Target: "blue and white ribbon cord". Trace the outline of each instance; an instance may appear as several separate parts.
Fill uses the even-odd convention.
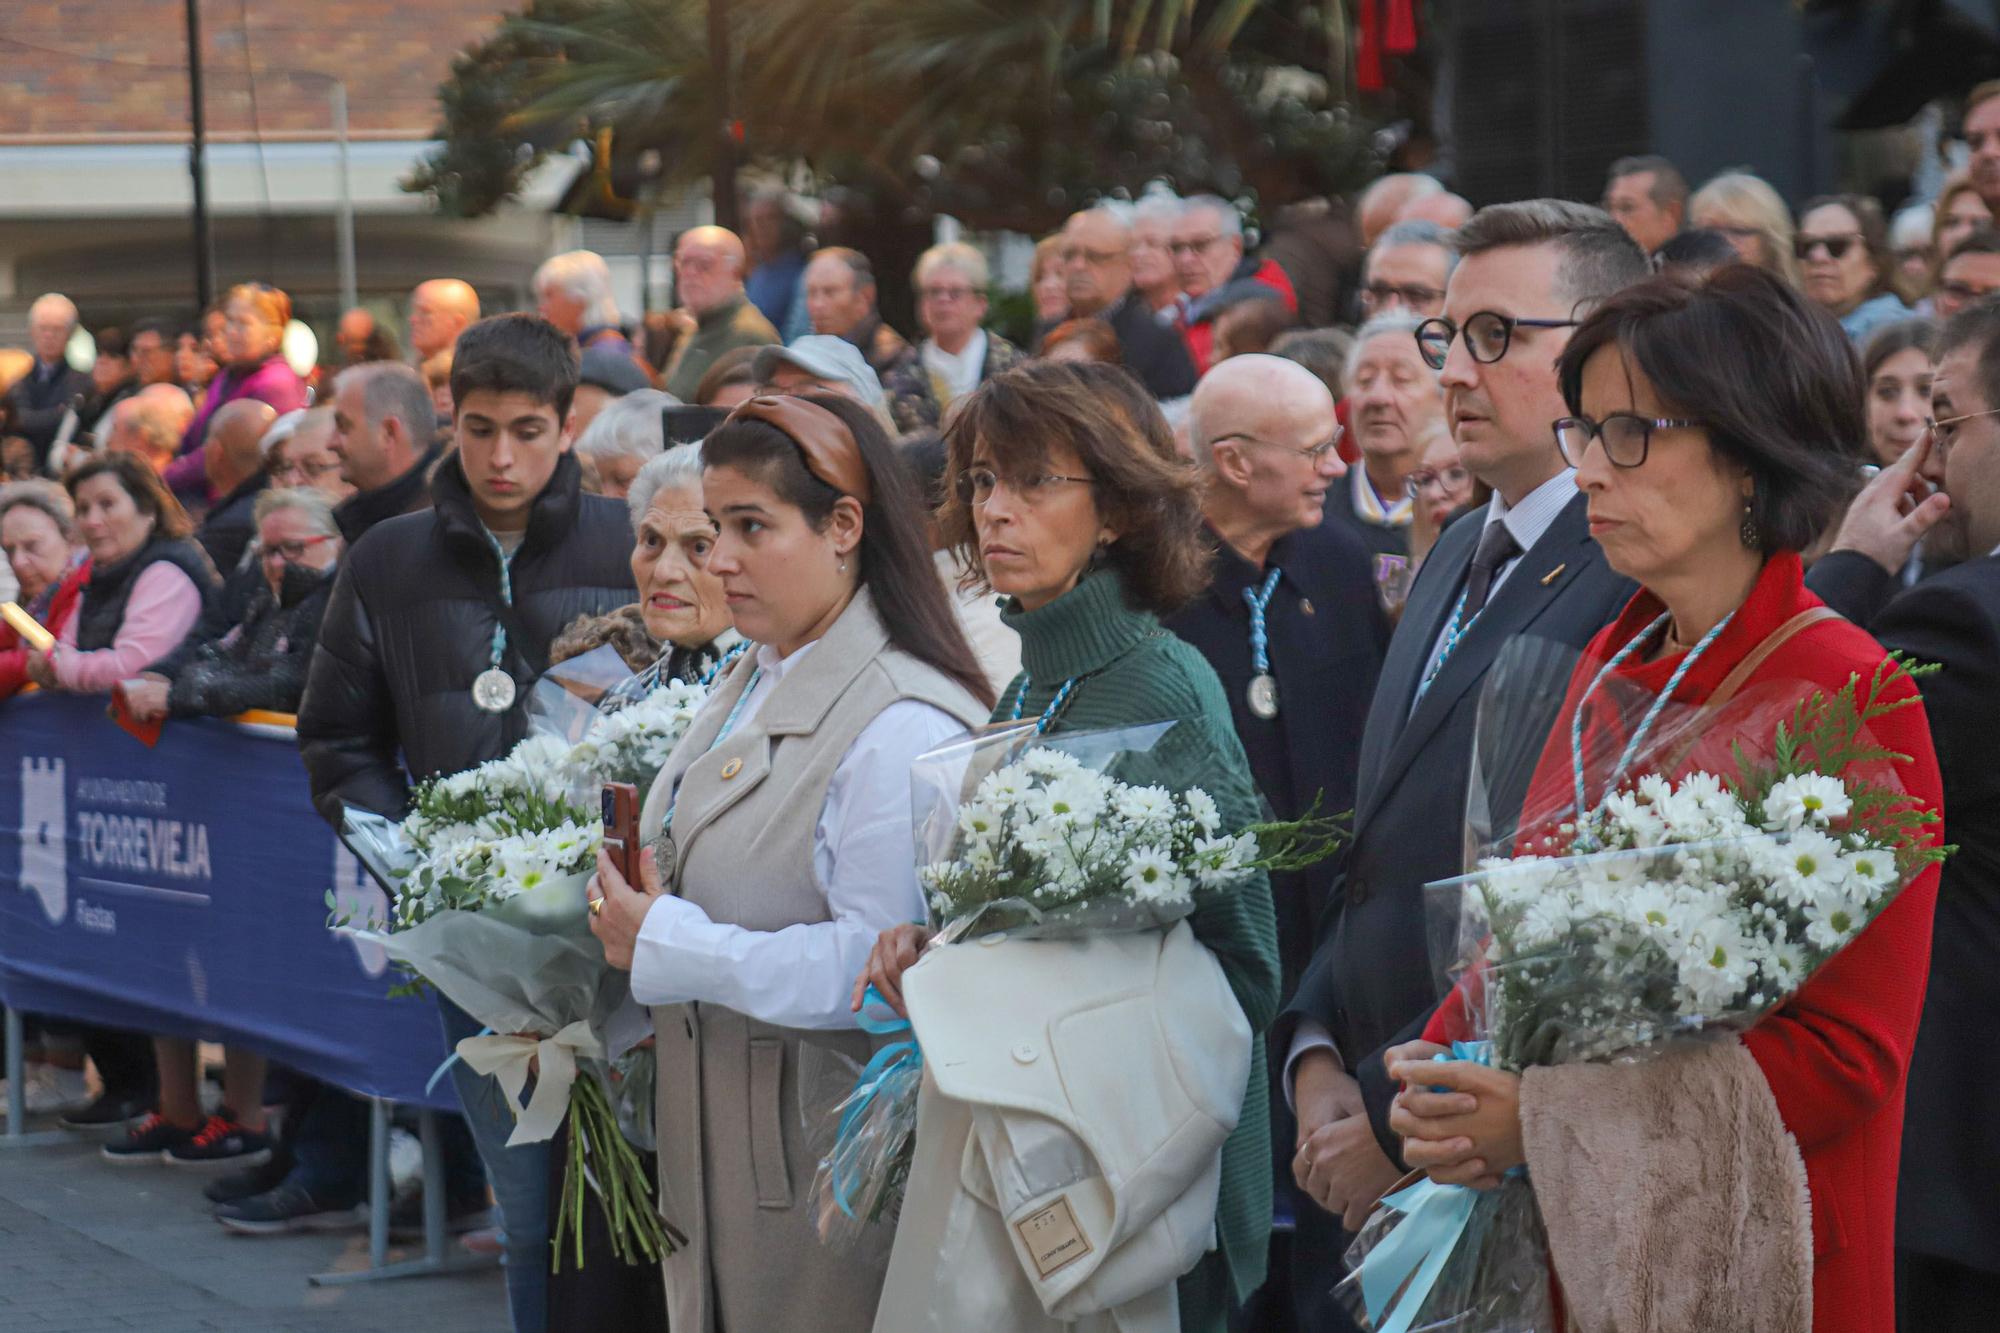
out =
[[[851,1202],[857,1182],[853,1178],[855,1151],[860,1145],[853,1135],[879,1097],[902,1097],[909,1081],[921,1072],[922,1058],[919,1044],[912,1038],[880,1048],[863,1070],[838,1122],[835,1143],[829,1155],[829,1175],[835,1203],[848,1218],[857,1217]],[[856,1024],[864,1031],[878,1036],[911,1030],[910,1020],[896,1016],[881,993],[872,985],[867,988]]]
[[[1420,685],[1417,693],[1419,698],[1428,689],[1451,656],[1459,642],[1479,617],[1476,611],[1471,620],[1462,625],[1461,621],[1469,593],[1462,592],[1455,606],[1436,658]]]
[[[1253,672],[1259,675],[1269,674],[1269,666],[1266,612],[1281,576],[1281,571],[1273,566],[1260,589],[1245,588],[1242,593],[1250,611],[1250,631],[1249,640]]]
[[[1604,679],[1631,657],[1640,646],[1651,641],[1655,633],[1663,633],[1671,618],[1665,611],[1607,661],[1579,699],[1571,721],[1571,742],[1576,803],[1575,812],[1579,824],[1597,809],[1586,801],[1582,731],[1585,706]],[[1628,742],[1606,782],[1598,806],[1613,792],[1683,679],[1733,620],[1733,611],[1712,628],[1682,660]]]
[[[1465,1186],[1441,1185],[1426,1179],[1382,1199],[1382,1205],[1404,1215],[1404,1219],[1366,1255],[1357,1271],[1370,1325],[1377,1333],[1406,1333],[1422,1313],[1424,1304],[1464,1233],[1480,1196],[1478,1191]],[[1434,1056],[1437,1061],[1456,1060],[1491,1065],[1491,1042],[1454,1042],[1450,1053]]]
[[[499,571],[499,594],[504,604],[511,607],[513,603],[511,588],[511,561],[513,556],[506,551],[495,534],[487,530],[486,535],[498,559]],[[491,644],[490,667],[495,670],[501,670],[507,641],[507,636],[504,624],[496,621]]]
[[[1072,677],[1064,682],[1036,723],[1036,735],[1045,734],[1060,710],[1066,703],[1076,687],[1079,678]],[[1025,698],[1031,687],[1032,677],[1024,671],[1013,702],[1010,720],[1017,721],[1022,719]]]

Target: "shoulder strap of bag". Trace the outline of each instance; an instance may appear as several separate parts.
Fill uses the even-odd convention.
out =
[[[1842,619],[1838,613],[1826,606],[1817,606],[1801,612],[1784,622],[1743,658],[1718,686],[1706,702],[1705,708],[1712,713],[1723,707],[1770,657],[1801,632],[1823,621]]]

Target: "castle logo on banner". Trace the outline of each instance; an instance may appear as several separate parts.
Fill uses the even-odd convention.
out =
[[[65,760],[59,758],[21,758],[21,888],[36,894],[51,924],[61,924],[67,911],[67,889]]]

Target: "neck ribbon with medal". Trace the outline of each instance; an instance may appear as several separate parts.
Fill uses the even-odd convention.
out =
[[[502,666],[507,642],[507,635],[504,623],[496,619],[491,645],[489,667],[476,676],[471,689],[472,700],[479,709],[490,714],[505,713],[513,704],[517,696],[516,682]],[[496,555],[499,571],[499,593],[504,604],[511,608],[513,604],[511,588],[511,556],[489,529],[485,534]]]
[[[1683,679],[1729,625],[1736,613],[1732,612],[1713,627],[1681,661],[1627,743],[1607,779],[1597,806],[1587,804],[1583,747],[1583,710],[1602,682],[1642,646],[1670,629],[1671,613],[1663,613],[1605,662],[1580,697],[1571,719],[1570,735],[1578,826],[1579,831],[1575,851],[1588,852],[1595,846],[1584,829],[1589,813],[1593,815],[1614,790],[1639,751]]]
[[[1035,724],[1035,735],[1046,734],[1061,709],[1068,703],[1078,684],[1080,677],[1072,677],[1065,681]],[[1023,716],[1025,698],[1031,687],[1033,677],[1024,670],[1012,706],[1010,720],[1018,722]]]
[[[1281,577],[1281,570],[1272,567],[1260,588],[1243,588],[1243,596],[1249,608],[1250,622],[1249,640],[1253,674],[1246,691],[1248,706],[1253,715],[1262,720],[1275,719],[1279,712],[1279,696],[1277,682],[1270,669],[1266,620],[1266,612]]]

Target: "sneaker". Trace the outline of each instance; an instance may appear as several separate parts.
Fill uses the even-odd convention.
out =
[[[221,1165],[253,1165],[269,1160],[272,1141],[267,1133],[250,1130],[236,1121],[226,1110],[211,1116],[189,1140],[166,1149],[165,1160],[171,1165],[207,1167]]]
[[[306,1231],[335,1231],[360,1229],[367,1225],[366,1211],[362,1206],[334,1207],[320,1203],[300,1184],[287,1180],[269,1191],[217,1207],[213,1215],[226,1229],[245,1234],[277,1234]]]
[[[471,1199],[448,1200],[446,1214],[446,1234],[459,1235],[491,1227],[495,1224],[494,1212],[484,1195]],[[391,1209],[389,1231],[391,1239],[400,1242],[424,1240],[423,1197],[420,1188],[397,1202]]]
[[[25,1079],[24,1094],[26,1112],[31,1115],[42,1115],[57,1112],[88,1102],[90,1098],[89,1084],[83,1071],[42,1064],[30,1069]]]
[[[58,1117],[58,1122],[62,1127],[75,1130],[93,1130],[120,1127],[147,1114],[150,1108],[148,1101],[124,1095],[107,1092],[87,1104],[65,1112]]]
[[[211,1203],[234,1203],[268,1191],[280,1184],[289,1173],[292,1164],[287,1154],[275,1149],[264,1162],[220,1177],[204,1185],[202,1193]]]
[[[107,1160],[120,1165],[161,1162],[170,1150],[193,1139],[196,1131],[171,1124],[154,1112],[129,1130],[124,1140],[104,1145],[101,1151]]]

